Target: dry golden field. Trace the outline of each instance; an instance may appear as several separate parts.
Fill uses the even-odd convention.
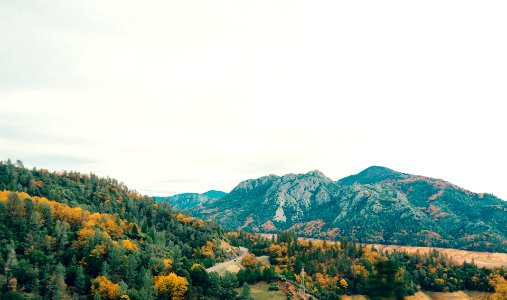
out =
[[[481,267],[492,268],[504,266],[507,266],[507,253],[498,253],[482,252],[468,251],[456,249],[444,248],[420,247],[392,245],[380,245],[376,244],[367,246],[373,246],[377,249],[382,250],[386,250],[390,252],[395,251],[403,251],[409,253],[415,253],[426,254],[435,249],[439,252],[458,264],[461,264],[466,261],[470,263],[473,259],[477,266]]]

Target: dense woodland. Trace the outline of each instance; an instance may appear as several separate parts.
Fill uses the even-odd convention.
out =
[[[224,298],[222,294],[236,295],[233,289],[237,286],[236,276],[206,278],[204,285],[198,281],[205,268],[223,259],[223,252],[216,246],[225,233],[217,224],[189,217],[174,211],[170,205],[155,202],[152,198],[142,196],[113,179],[71,172],[51,173],[45,170],[27,170],[19,161],[14,164],[9,161],[0,163],[0,244],[0,299],[77,299],[87,295],[91,299],[178,299],[203,297],[206,292],[208,298]]]
[[[323,299],[338,299],[343,294],[367,294],[373,299],[384,297],[403,297],[421,289],[437,291],[453,291],[463,289],[494,291],[507,293],[506,271],[481,269],[471,263],[460,266],[451,265],[436,252],[426,256],[417,256],[400,253],[388,255],[344,239],[340,243],[313,241],[299,241],[293,232],[279,232],[276,241],[243,232],[226,232],[215,223],[193,218],[174,210],[172,206],[141,195],[113,179],[72,172],[50,172],[46,170],[26,169],[21,162],[8,162],[0,162],[0,261],[0,299],[249,299],[247,282],[286,280],[300,286],[304,267],[305,290]],[[205,268],[225,259],[225,252],[219,246],[222,241],[249,248],[251,253],[242,262],[245,268],[236,275],[228,273],[223,276],[206,272]],[[272,266],[261,266],[254,258],[267,254]],[[235,290],[242,285],[246,288],[240,294]]]

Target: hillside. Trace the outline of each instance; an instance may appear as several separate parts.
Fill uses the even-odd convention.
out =
[[[215,275],[213,283],[206,273],[205,268],[224,260],[227,254],[220,246],[225,238],[223,229],[216,224],[191,217],[175,211],[171,205],[156,202],[151,198],[136,193],[114,179],[100,178],[92,174],[81,174],[74,172],[49,172],[45,170],[27,170],[20,161],[15,164],[8,162],[0,162],[0,246],[0,299],[128,299],[132,300],[201,298],[224,299],[235,294],[236,285],[230,283],[231,278],[221,279]]]
[[[334,182],[319,171],[314,171],[304,174],[290,174],[282,176],[271,175],[244,181],[222,198],[201,202],[193,207],[185,206],[193,215],[208,219],[213,219],[230,229],[242,229],[263,233],[270,233],[282,230],[292,229],[302,236],[333,239],[342,236],[351,237],[362,243],[371,243],[455,248],[469,250],[499,252],[507,252],[507,202],[488,194],[477,194],[442,180],[397,172],[383,167],[371,167],[359,173]]]

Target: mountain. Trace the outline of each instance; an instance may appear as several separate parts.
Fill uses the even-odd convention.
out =
[[[202,194],[208,197],[213,199],[216,198],[223,198],[228,193],[221,191],[215,190],[211,190],[204,193]]]
[[[271,233],[281,230],[292,229],[302,236],[333,239],[344,236],[354,238],[360,242],[424,246],[450,247],[471,250],[507,252],[507,202],[489,194],[480,194],[474,193],[443,180],[398,172],[384,167],[372,166],[357,174],[334,181],[317,170],[304,174],[289,174],[282,176],[271,175],[243,181],[228,194],[223,197],[212,201],[188,202],[186,208],[194,215],[209,219],[213,219],[231,229],[242,229],[256,232]]]
[[[210,203],[224,197],[227,193],[220,191],[215,190],[211,190],[201,194],[197,193],[187,193],[179,194],[172,196],[164,198],[165,199],[176,208],[181,210],[185,210],[193,208],[198,206],[203,207],[206,205],[212,204]]]
[[[367,184],[372,184],[387,180],[392,180],[406,178],[411,175],[402,173],[401,173],[385,167],[377,166],[372,166],[368,168],[357,174],[346,177],[338,181],[338,183],[346,185],[350,185],[354,183]]]

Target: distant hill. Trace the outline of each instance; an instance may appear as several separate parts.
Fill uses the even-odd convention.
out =
[[[163,198],[168,200],[168,202],[178,209],[183,210],[191,209],[195,207],[203,207],[210,204],[215,201],[220,199],[224,197],[227,193],[220,191],[215,190],[211,190],[201,194],[197,193],[187,193],[179,194],[172,196]]]
[[[507,252],[507,202],[489,194],[474,193],[443,180],[397,172],[386,167],[373,166],[357,174],[334,181],[318,170],[303,174],[289,174],[282,176],[271,175],[243,181],[227,195],[211,200],[200,196],[184,201],[179,196],[178,207],[190,210],[193,215],[215,220],[231,229],[243,229],[255,232],[271,233],[280,230],[292,229],[304,236],[331,239],[343,236],[351,237],[361,242],[404,245],[450,247],[470,250]]]
[[[211,190],[204,193],[204,195],[211,198],[223,198],[228,193],[221,191],[215,190]]]

